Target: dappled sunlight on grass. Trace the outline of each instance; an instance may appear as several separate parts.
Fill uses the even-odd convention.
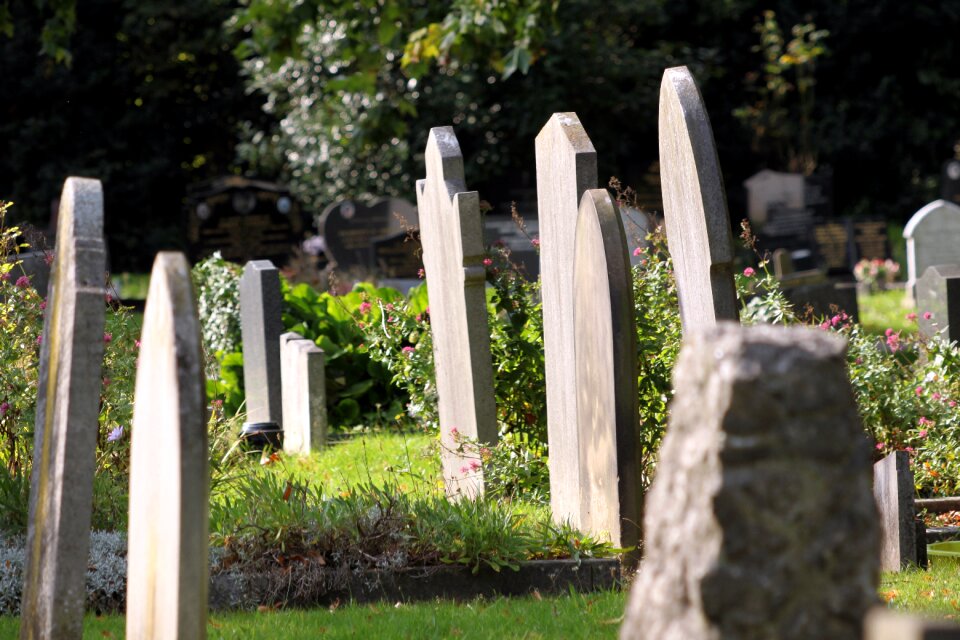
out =
[[[916,321],[907,319],[907,315],[914,310],[912,305],[907,301],[905,289],[892,289],[858,297],[859,315],[859,323],[870,333],[881,335],[889,328],[907,333],[914,333],[917,329]]]

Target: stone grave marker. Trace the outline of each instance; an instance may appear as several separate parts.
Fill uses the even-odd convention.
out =
[[[573,441],[577,446],[578,461],[575,467],[560,469],[560,480],[566,483],[577,501],[576,511],[554,512],[554,517],[569,518],[577,528],[610,540],[618,547],[635,547],[639,544],[642,508],[641,473],[641,450],[639,438],[636,339],[632,285],[626,238],[618,209],[605,188],[586,191],[581,201],[573,249],[573,293],[575,364],[576,421]]]
[[[161,252],[154,261],[141,335],[141,347],[137,371],[131,444],[126,625],[127,638],[166,640],[205,638],[209,575],[208,544],[208,514],[209,502],[206,403],[199,323],[190,275],[190,267],[183,253]]]
[[[874,481],[873,490],[879,513],[880,531],[880,571],[899,571],[904,568],[917,564],[916,511],[914,501],[915,488],[908,453],[904,451],[895,451],[874,464]]]
[[[665,221],[669,250],[673,260],[684,333],[713,326],[720,319],[738,320],[738,306],[733,276],[734,253],[725,193],[710,121],[694,79],[686,67],[676,67],[665,70],[660,93],[659,116],[659,145]]]
[[[540,240],[541,285],[548,429],[551,506],[553,517],[560,521],[566,518],[578,519],[582,509],[580,490],[580,431],[577,426],[577,386],[575,378],[574,323],[573,289],[574,271],[573,262],[575,234],[582,195],[589,189],[596,188],[598,179],[596,151],[575,113],[554,113],[538,135],[536,141],[538,212]]]
[[[918,279],[930,266],[960,263],[960,206],[944,200],[937,200],[925,206],[915,213],[908,222],[902,234],[906,241],[908,270],[907,291],[916,300],[915,286]]]
[[[496,409],[493,390],[492,369],[485,299],[485,278],[483,233],[477,192],[466,192],[463,160],[458,141],[451,127],[431,128],[425,153],[426,178],[417,181],[417,196],[425,273],[428,285],[440,422],[443,475],[449,497],[474,496],[483,491],[482,468],[476,446],[464,446],[464,439],[481,444],[493,444],[497,438]]]
[[[876,606],[870,610],[865,619],[863,640],[960,640],[960,626],[947,620],[932,620],[892,610],[882,606]]]
[[[282,395],[284,422],[284,452],[292,454],[305,454],[322,449],[326,443],[327,425],[324,352],[313,341],[291,332],[280,335]]]
[[[925,336],[933,336],[938,334],[946,340],[951,341],[960,340],[960,264],[936,265],[928,267],[916,283],[916,305],[920,332]]]
[[[319,229],[325,240],[327,257],[336,268],[343,271],[357,270],[376,271],[389,278],[415,278],[419,267],[417,256],[420,246],[415,233],[419,225],[418,211],[412,204],[402,198],[384,198],[367,205],[353,200],[342,200],[328,206],[320,216]],[[414,238],[408,241],[408,230],[414,232]]]
[[[101,183],[97,180],[73,177],[67,179],[61,195],[56,250],[43,328],[35,422],[34,453],[30,490],[29,514],[20,634],[22,640],[81,638],[89,539],[103,350],[105,299],[105,250],[103,238],[103,200]]]
[[[281,312],[282,301],[278,269],[268,260],[254,260],[246,263],[241,277],[239,294],[244,363],[244,385],[246,396],[247,426],[256,431],[280,429],[283,423],[280,360],[280,336],[283,330]],[[265,425],[258,428],[252,425]]]
[[[768,169],[764,169],[745,180],[743,184],[747,191],[747,200],[748,216],[751,223],[760,227],[767,223],[769,214],[771,208],[778,205],[793,210],[805,210],[805,200],[804,178],[803,174],[779,172]]]
[[[660,452],[657,477],[646,497],[644,528],[644,559],[631,593],[621,633],[622,639],[695,640],[711,638],[860,640],[862,617],[877,598],[878,549],[877,512],[872,493],[871,450],[862,428],[846,371],[844,340],[814,329],[767,326],[743,327],[724,322],[713,329],[688,335],[674,373],[675,394],[670,422]]]

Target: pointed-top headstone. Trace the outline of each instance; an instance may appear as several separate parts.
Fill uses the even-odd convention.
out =
[[[424,267],[428,288],[436,372],[444,479],[449,496],[473,496],[482,492],[483,482],[478,451],[472,446],[463,447],[465,440],[487,444],[496,442],[497,429],[485,295],[485,268],[483,264],[483,233],[477,192],[466,192],[462,154],[452,127],[431,128],[425,155],[427,178],[416,182]]]
[[[137,375],[131,449],[126,626],[126,637],[147,640],[193,640],[205,638],[208,578],[208,492],[206,410],[199,324],[188,264],[182,253],[165,252],[158,254],[153,267],[143,325]]]
[[[579,471],[580,444],[577,426],[577,385],[570,372],[574,370],[573,259],[575,230],[581,198],[586,190],[596,188],[598,179],[596,151],[575,113],[554,113],[536,138],[537,185],[544,343],[550,476],[551,509],[555,519],[575,518],[580,508],[580,497],[577,490]]]
[[[61,196],[56,249],[44,324],[38,386],[25,575],[22,606],[21,639],[80,638],[86,591],[85,586],[100,394],[105,302],[105,253],[103,239],[103,196],[99,180],[68,177]]]
[[[712,128],[697,85],[686,66],[665,70],[661,86],[659,112],[660,167],[666,229],[677,285],[683,331],[714,326],[721,319],[738,320],[738,310],[733,274],[734,253],[725,193]]]
[[[577,429],[574,433],[578,457],[576,468],[560,469],[561,477],[576,496],[575,509],[554,516],[568,518],[578,528],[598,537],[608,539],[617,547],[637,547],[639,540],[642,508],[641,451],[639,438],[636,339],[632,286],[626,239],[619,211],[606,189],[590,189],[584,195],[581,202],[572,257],[574,268],[574,289],[573,293],[575,364],[573,369],[577,399]]]

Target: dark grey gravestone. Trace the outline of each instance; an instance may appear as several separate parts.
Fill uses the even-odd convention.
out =
[[[269,261],[257,260],[246,263],[240,282],[240,304],[244,365],[244,381],[248,424],[269,423],[282,424],[281,364],[279,338],[283,331],[281,311],[282,302],[278,269]]]
[[[806,308],[810,307],[815,318],[820,318],[824,317],[829,320],[835,313],[846,312],[850,318],[856,320],[859,312],[855,283],[839,283],[830,281],[791,285],[784,283],[783,293],[802,317]]]
[[[837,336],[813,329],[720,324],[713,330],[688,334],[674,373],[675,394],[669,426],[662,445],[656,478],[645,499],[644,558],[632,591],[620,635],[625,639],[699,639],[860,640],[863,615],[876,601],[878,569],[878,522],[872,491],[871,449],[863,431],[847,374],[845,342]]]
[[[20,634],[21,640],[72,639],[81,637],[89,540],[102,365],[105,300],[105,249],[103,239],[103,190],[98,180],[71,177],[66,180],[61,198],[55,259],[43,330],[35,422],[34,447]]]
[[[589,189],[581,199],[573,246],[573,308],[576,410],[576,436],[578,463],[573,469],[562,469],[560,480],[568,484],[566,490],[580,498],[571,518],[573,525],[599,538],[609,538],[616,547],[637,547],[640,539],[640,520],[642,512],[641,465],[637,395],[636,337],[632,283],[625,235],[617,206],[605,189]]]
[[[325,240],[327,257],[336,268],[345,271],[356,269],[371,271],[381,268],[379,260],[385,260],[388,271],[407,264],[409,255],[397,260],[395,256],[388,256],[390,247],[396,248],[395,243],[388,243],[387,239],[400,240],[406,237],[408,231],[415,231],[419,226],[418,210],[408,201],[398,198],[388,198],[376,201],[368,206],[353,200],[342,200],[331,205],[321,214],[319,228]],[[400,249],[410,249],[411,253],[420,247],[400,242]],[[409,271],[401,274],[383,273],[388,277],[410,277]],[[376,244],[386,244],[387,253],[376,248]],[[416,276],[418,265],[411,275]]]
[[[916,282],[916,304],[920,333],[929,337],[939,335],[949,341],[960,341],[960,264],[929,266]]]
[[[874,494],[880,516],[880,567],[882,571],[897,571],[917,563],[917,541],[916,536],[913,474],[909,466],[909,454],[904,451],[895,451],[874,464]]]
[[[40,250],[20,253],[13,258],[21,263],[13,269],[12,276],[15,280],[22,275],[29,277],[31,285],[42,297],[47,297],[51,271],[51,254]]]

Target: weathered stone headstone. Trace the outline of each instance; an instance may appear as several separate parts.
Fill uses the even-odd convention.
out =
[[[483,491],[482,467],[475,446],[464,447],[465,440],[491,445],[497,438],[496,409],[493,390],[492,369],[485,298],[485,277],[483,235],[477,192],[466,192],[463,158],[452,127],[431,128],[425,153],[426,179],[416,181],[425,274],[428,284],[441,435],[443,475],[449,497],[474,496]]]
[[[558,520],[569,518],[577,519],[582,509],[580,490],[580,432],[577,426],[577,384],[572,373],[575,369],[574,338],[573,269],[574,241],[581,198],[586,191],[597,187],[597,160],[594,148],[575,113],[555,113],[538,135],[536,142],[538,210],[540,239],[541,285],[548,429],[551,505],[553,517]]]
[[[659,145],[665,221],[669,250],[673,260],[682,324],[684,332],[711,327],[720,319],[738,320],[738,307],[733,275],[734,253],[725,193],[711,125],[699,91],[692,76],[685,66],[665,70],[660,93],[659,116]]]
[[[754,639],[758,638],[860,640],[862,616],[875,601],[878,560],[877,513],[872,494],[871,451],[863,431],[846,371],[844,340],[814,329],[759,326],[745,328],[726,322],[711,330],[689,335],[674,373],[675,398],[654,482],[645,499],[644,558],[630,597],[620,637],[657,640]]]
[[[283,424],[279,339],[282,332],[282,301],[278,269],[269,261],[257,260],[246,263],[241,277],[239,292],[244,364],[244,385],[246,397],[247,425],[266,424],[274,423],[279,428]]]
[[[896,571],[917,564],[916,513],[914,498],[915,489],[908,453],[904,451],[895,451],[874,464],[874,479],[873,490],[879,513],[880,531],[880,570],[885,571]]]
[[[313,341],[291,332],[281,334],[281,370],[284,425],[284,452],[294,454],[305,454],[322,449],[326,442],[327,424],[324,353]]]
[[[960,264],[934,265],[927,268],[916,283],[916,304],[920,332],[925,336],[939,335],[950,342],[960,340]]]
[[[559,470],[567,491],[573,490],[578,508],[573,512],[554,513],[554,517],[568,517],[577,528],[610,540],[618,547],[635,547],[639,544],[642,508],[641,449],[639,438],[636,339],[631,275],[625,234],[617,207],[605,189],[590,189],[582,196],[573,249],[573,296],[575,361],[576,425],[575,437],[578,459],[575,467]]]
[[[930,266],[960,263],[960,206],[944,200],[937,200],[923,207],[911,217],[904,229],[903,236],[906,241],[908,270],[907,291],[915,299],[915,286],[918,279]]]
[[[20,637],[24,640],[81,638],[85,596],[86,559],[88,553],[103,351],[105,296],[105,252],[103,238],[103,199],[100,181],[73,177],[66,180],[61,197],[56,250],[43,330],[35,422],[34,447]]]
[[[181,253],[161,252],[155,259],[144,317],[137,374],[131,444],[126,625],[126,638],[173,640],[205,638],[209,565],[208,554],[208,493],[206,407],[199,323],[187,259]]]
[[[419,249],[419,241],[404,242],[409,231],[415,231],[419,224],[418,211],[412,204],[402,198],[386,198],[375,201],[368,206],[353,200],[342,200],[328,206],[320,216],[319,229],[325,240],[327,257],[336,268],[343,271],[358,269],[366,271],[382,270],[382,275],[393,278],[415,277],[419,265],[413,266],[415,262],[414,255]]]
[[[870,610],[865,620],[863,640],[960,640],[960,627],[954,623],[946,620],[933,620],[907,614],[903,612],[894,611],[882,606],[876,606]]]
[[[794,210],[805,210],[805,200],[804,175],[796,173],[787,173],[764,169],[745,180],[743,184],[747,191],[747,202],[748,216],[752,224],[761,226],[767,223],[770,210],[775,206],[785,207]]]

